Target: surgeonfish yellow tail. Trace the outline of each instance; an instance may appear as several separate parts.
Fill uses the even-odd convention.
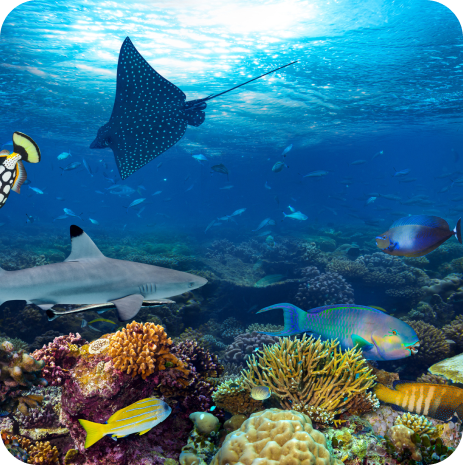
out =
[[[90,447],[104,437],[107,434],[108,426],[109,425],[96,423],[86,420],[79,419],[78,421],[85,430],[87,434],[85,444],[85,449]]]
[[[23,160],[32,163],[39,163],[41,158],[40,150],[37,144],[28,136],[20,132],[14,132],[13,137],[13,152],[11,153],[7,150],[0,151],[0,209],[5,203],[11,190],[19,194],[21,186],[27,178],[27,174],[23,164]]]

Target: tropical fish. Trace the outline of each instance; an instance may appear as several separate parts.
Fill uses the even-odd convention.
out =
[[[264,226],[269,225],[275,225],[275,221],[270,218],[267,218],[263,220],[262,221],[256,229],[251,231],[255,232],[263,228]]]
[[[206,233],[215,223],[216,221],[215,219],[211,221],[206,228],[204,232]]]
[[[378,198],[373,196],[371,198],[370,196],[366,202],[367,205],[372,203]]]
[[[218,189],[224,190],[227,190],[232,188],[235,186],[231,185],[229,185],[225,186]]]
[[[110,120],[98,130],[97,137],[89,147],[93,149],[101,149],[109,146],[113,151],[118,169],[123,180],[177,143],[183,137],[188,125],[199,127],[205,119],[206,102],[257,79],[290,65],[296,62],[282,66],[225,91],[207,97],[186,102],[186,95],[177,87],[168,81],[154,70],[135,48],[128,36],[122,44],[118,61],[116,95],[115,101]],[[145,122],[149,122],[149,126],[145,127]]]
[[[63,152],[57,156],[58,161],[59,160],[62,160],[67,159],[67,158],[72,156],[70,151],[68,152]]]
[[[71,163],[65,167],[59,167],[64,171],[73,170],[77,168],[83,164],[81,163],[76,161]]]
[[[254,287],[260,288],[261,287],[265,287],[267,286],[281,281],[284,280],[285,276],[280,274],[272,274],[274,275],[270,275],[266,276],[255,283]]]
[[[282,153],[282,156],[286,157],[286,155],[292,148],[292,144],[290,144],[290,145],[286,147]]]
[[[458,221],[453,231],[451,231],[448,224],[444,219],[435,216],[417,215],[402,218],[394,222],[389,230],[375,238],[377,247],[387,254],[396,256],[419,257],[427,254],[434,250],[454,235],[460,243],[462,243],[461,230],[461,217]]]
[[[285,162],[277,161],[272,168],[272,171],[275,172],[281,172],[284,167],[288,167]]]
[[[391,194],[379,194],[379,197],[384,198],[390,200],[396,201],[400,201],[401,199],[401,197]]]
[[[302,177],[321,177],[325,176],[330,173],[328,171],[320,170],[316,170],[318,171],[313,171],[307,174]]]
[[[57,220],[63,220],[71,217],[67,215],[61,215],[53,219],[53,222]]]
[[[78,215],[76,214],[71,210],[67,208],[64,208],[63,210],[67,215],[79,218],[79,219],[83,219]]]
[[[150,397],[136,402],[116,412],[109,418],[105,424],[95,423],[87,420],[79,419],[78,421],[87,433],[86,437],[85,448],[89,448],[101,439],[106,435],[111,435],[113,439],[122,438],[134,433],[145,434],[158,424],[165,420],[171,414],[171,408],[163,401],[154,397]]]
[[[0,410],[0,417],[5,417],[11,414],[10,413],[10,412],[2,410]]]
[[[264,187],[267,189],[271,190],[271,186],[268,185],[268,181],[266,181]]]
[[[288,207],[291,212],[291,213],[295,213],[296,211],[292,206],[288,205]]]
[[[104,333],[114,332],[119,325],[111,320],[100,318],[87,322],[84,317],[81,324],[81,328],[89,327],[91,329],[97,332]]]
[[[87,170],[91,177],[93,177],[93,173],[89,165],[85,159],[83,159],[83,164],[86,170]]]
[[[383,155],[383,151],[380,151],[376,153],[372,156],[372,160],[373,160],[377,157],[381,155]]]
[[[368,161],[362,159],[356,160],[348,164],[352,166],[359,165],[366,163]]]
[[[44,194],[44,193],[41,189],[34,187],[33,187],[29,185],[28,187],[36,193],[39,194]]]
[[[406,169],[399,171],[397,171],[394,167],[395,173],[393,176],[394,177],[399,177],[408,175],[411,171],[410,169]]]
[[[374,387],[374,393],[381,402],[392,404],[402,410],[437,419],[446,422],[450,421],[456,414],[461,422],[463,419],[463,389],[451,385],[424,383],[419,383],[403,381],[395,381],[393,384],[394,390],[379,383]]]
[[[134,189],[128,186],[124,185],[114,185],[107,188],[105,190],[109,190],[111,194],[113,194],[121,196],[129,196],[136,192],[135,191]]]
[[[234,212],[230,215],[230,217],[234,217],[235,216],[240,215],[246,211],[246,208],[243,208],[239,209]]]
[[[157,191],[151,195],[154,196],[158,195],[162,193],[162,191]]]
[[[228,180],[228,174],[229,174],[228,170],[225,165],[221,164],[215,165],[211,167],[212,170],[219,173],[226,174]]]
[[[137,213],[137,217],[141,218],[141,214],[145,209],[144,205]]]
[[[204,155],[200,154],[196,155],[192,155],[192,159],[193,158],[199,162],[201,163],[203,161],[207,161],[207,159]]]
[[[266,239],[265,241],[266,245],[272,248],[275,246],[275,242],[273,236],[269,235]]]
[[[308,218],[307,216],[303,214],[299,211],[287,215],[283,212],[284,217],[287,218],[291,218],[297,220],[307,220]]]
[[[288,302],[267,307],[257,312],[262,313],[267,311],[281,308],[284,313],[284,330],[279,332],[261,332],[265,334],[283,337],[308,332],[325,339],[338,339],[342,350],[351,349],[357,345],[363,352],[363,356],[368,360],[390,360],[401,359],[417,353],[419,346],[419,339],[413,328],[404,322],[379,310],[364,306],[354,305],[334,305],[315,308],[306,312]]]
[[[268,387],[263,386],[259,386],[252,388],[250,396],[255,400],[259,400],[262,401],[269,398],[271,395],[271,391]]]
[[[128,207],[123,207],[126,208],[127,208],[127,210],[132,207],[138,205],[146,200],[146,198],[140,198],[138,199],[137,199],[132,202],[131,203]]]
[[[89,220],[92,224],[99,225],[99,222],[97,220],[90,218],[89,219]]]
[[[26,212],[26,223],[32,223],[30,224],[34,223],[35,219],[32,215],[28,215]]]
[[[41,158],[40,150],[36,143],[28,136],[20,132],[13,132],[13,152],[11,153],[7,150],[0,151],[0,209],[4,206],[11,190],[19,194],[21,186],[27,178],[27,174],[23,164],[23,160],[32,163],[39,163]]]

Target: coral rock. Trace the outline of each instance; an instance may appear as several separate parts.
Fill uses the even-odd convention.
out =
[[[419,447],[412,441],[412,437],[416,434],[413,430],[403,425],[396,425],[391,428],[388,432],[388,436],[398,453],[403,453],[406,448],[410,451],[412,459],[418,462],[422,461],[422,456]]]
[[[189,418],[193,421],[196,428],[201,434],[208,436],[211,432],[215,430],[219,422],[218,418],[212,414],[207,412],[195,412],[190,414]]]

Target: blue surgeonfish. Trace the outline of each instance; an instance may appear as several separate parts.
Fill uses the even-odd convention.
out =
[[[13,152],[11,153],[7,150],[0,151],[0,209],[4,206],[11,189],[19,194],[21,186],[27,178],[27,174],[22,162],[26,161],[30,163],[39,163],[41,158],[40,150],[37,144],[28,136],[20,132],[14,132],[13,137]]]
[[[284,313],[284,330],[277,332],[264,332],[262,333],[281,337],[294,335],[307,332],[324,339],[338,339],[341,349],[347,350],[357,346],[362,350],[365,359],[383,361],[401,359],[417,353],[419,346],[419,339],[413,328],[403,321],[374,308],[357,305],[334,305],[315,308],[306,312],[288,302],[267,307],[256,313],[260,313],[281,308]]]
[[[87,434],[84,448],[88,448],[107,435],[111,435],[114,440],[136,433],[142,435],[148,432],[154,427],[166,419],[171,414],[171,408],[163,401],[154,397],[150,397],[136,402],[116,412],[107,420],[106,424],[102,424],[80,419],[78,421],[85,430]]]

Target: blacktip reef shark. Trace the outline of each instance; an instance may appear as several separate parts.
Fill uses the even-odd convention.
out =
[[[63,262],[14,271],[6,271],[0,268],[0,304],[12,300],[25,300],[30,304],[35,304],[45,310],[50,320],[61,315],[91,310],[98,311],[115,307],[120,321],[125,321],[134,318],[142,306],[160,305],[164,303],[172,303],[166,299],[200,287],[208,283],[205,278],[187,273],[157,266],[105,257],[86,233],[79,226],[71,225],[70,230],[72,250],[67,259]],[[78,304],[82,307],[63,312],[55,312],[52,307],[59,304],[64,305]]]
[[[91,149],[112,148],[121,178],[126,178],[177,143],[183,137],[188,125],[198,127],[205,121],[206,102],[271,73],[296,63],[297,60],[263,74],[223,92],[200,99],[186,101],[186,96],[183,91],[156,72],[135,48],[128,36],[122,44],[119,56],[117,72],[116,97],[110,120],[98,130],[97,136],[90,146]]]
[[[10,190],[20,194],[20,188],[27,178],[27,174],[22,161],[26,161],[30,163],[36,163],[40,162],[41,156],[39,147],[30,137],[20,132],[13,132],[13,152],[11,153],[7,150],[0,151],[0,208],[3,207],[9,195]]]

